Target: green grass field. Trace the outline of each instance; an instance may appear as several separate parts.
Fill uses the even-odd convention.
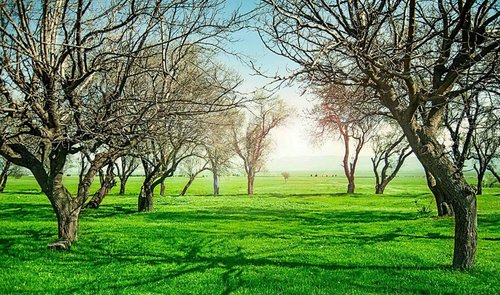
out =
[[[435,205],[422,177],[400,177],[389,185],[385,195],[374,195],[372,178],[359,178],[357,188],[358,194],[344,195],[345,181],[340,177],[296,177],[292,176],[286,184],[281,177],[261,177],[256,179],[256,196],[245,196],[246,185],[244,177],[224,177],[221,182],[221,197],[210,196],[211,178],[199,178],[185,197],[176,196],[186,180],[182,178],[168,179],[168,197],[156,197],[154,213],[136,213],[137,194],[140,187],[140,178],[131,178],[126,196],[118,196],[116,187],[98,210],[87,210],[81,213],[79,239],[69,252],[48,251],[45,246],[57,238],[56,220],[47,198],[41,194],[32,178],[10,179],[5,192],[0,195],[0,293],[50,294],[92,293],[115,294],[360,294],[369,293],[500,294],[500,188],[485,189],[485,194],[479,197],[479,237],[476,268],[469,272],[450,271],[453,242],[453,218],[435,218]],[[422,207],[431,208],[431,214],[422,213]],[[69,186],[75,189],[76,179],[70,179]]]

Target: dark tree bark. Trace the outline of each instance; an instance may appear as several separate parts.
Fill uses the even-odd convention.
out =
[[[110,165],[109,163],[106,172],[101,181],[101,186],[84,208],[97,209],[100,205],[109,192],[116,184],[115,175],[113,170],[114,166],[115,165],[111,163]]]
[[[477,217],[476,196],[474,188],[468,184],[462,172],[457,170],[452,160],[448,158],[443,146],[437,138],[435,130],[429,125],[430,130],[423,129],[416,129],[414,125],[403,122],[400,123],[414,152],[427,171],[436,179],[436,186],[441,192],[445,192],[444,196],[452,204],[455,217],[455,244],[453,262],[453,267],[459,269],[469,269],[473,267],[475,259],[477,240]]]
[[[478,195],[482,195],[483,190],[483,186],[484,178],[486,171],[486,167],[485,169],[484,165],[480,165],[483,166],[478,168],[475,164],[474,167],[474,168],[477,174],[477,178],[476,193]]]
[[[3,192],[6,186],[9,172],[10,166],[11,168],[12,163],[8,161],[5,161],[4,167],[0,173],[0,193]]]
[[[120,186],[119,195],[124,195],[126,191],[126,183],[128,180],[128,178],[123,178],[121,179],[120,180]]]
[[[188,181],[184,187],[180,194],[180,196],[184,196],[191,185],[195,179],[196,176],[190,176],[189,180]]]
[[[184,196],[189,188],[196,178],[200,173],[206,170],[209,170],[209,168],[207,168],[208,162],[199,170],[194,172],[189,175],[189,179],[180,194],[180,196]]]
[[[433,195],[434,196],[437,208],[438,216],[442,217],[443,216],[450,216],[454,215],[453,208],[449,196],[448,198],[445,191],[444,191],[437,185],[436,180],[430,172],[426,169],[425,169],[427,184]]]
[[[153,211],[154,207],[153,191],[154,189],[151,183],[144,183],[141,189],[138,200],[138,211],[141,212],[149,212]]]

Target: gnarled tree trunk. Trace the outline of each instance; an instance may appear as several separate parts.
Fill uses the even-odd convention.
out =
[[[78,222],[81,209],[81,203],[79,199],[72,197],[70,193],[62,184],[62,179],[55,178],[53,185],[48,192],[48,196],[51,202],[53,208],[56,214],[58,225],[58,241],[48,245],[48,248],[54,250],[69,250],[72,243],[78,239]]]
[[[94,194],[92,198],[87,204],[84,208],[88,208],[95,209],[99,208],[99,207],[103,200],[108,194],[111,189],[116,185],[115,176],[114,172],[113,171],[114,165],[110,164],[107,169],[106,174],[102,179],[101,186],[99,190]]]
[[[451,216],[454,214],[452,205],[447,196],[445,191],[441,190],[439,186],[437,185],[436,180],[430,172],[426,168],[425,170],[427,183],[429,188],[433,194],[436,204],[437,208],[438,216]]]
[[[153,208],[154,201],[153,196],[153,192],[154,188],[153,188],[151,183],[145,182],[142,187],[138,199],[138,211],[141,212],[148,212],[153,211],[154,207]]]
[[[442,192],[446,192],[444,195],[453,206],[455,217],[455,237],[454,248],[453,267],[457,269],[469,269],[473,267],[475,258],[477,241],[477,216],[476,197],[474,188],[468,184],[462,172],[456,168],[452,160],[448,158],[444,150],[444,146],[437,140],[435,131],[432,127],[419,128],[412,124],[407,122],[402,122],[401,125],[410,144],[414,152],[427,171],[435,178],[437,188]]]

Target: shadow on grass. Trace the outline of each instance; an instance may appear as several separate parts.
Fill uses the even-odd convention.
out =
[[[50,204],[43,204],[21,203],[0,203],[0,219],[5,220],[15,221],[40,220],[44,220],[53,219],[55,216],[52,208]]]
[[[214,221],[221,220],[229,222],[234,221],[253,221],[253,222],[278,220],[288,222],[296,221],[303,224],[316,225],[330,225],[334,223],[364,223],[385,222],[393,220],[416,220],[416,213],[410,212],[376,211],[315,210],[285,209],[268,209],[249,207],[219,207],[215,209],[196,210],[185,212],[156,212],[153,214],[148,214],[145,218],[155,221],[167,220],[177,222],[191,222]]]
[[[210,246],[210,241],[192,241],[189,246],[183,249],[184,255],[163,256],[153,252],[136,252],[132,250],[125,253],[117,253],[112,257],[101,254],[107,251],[97,246],[92,257],[92,261],[86,260],[82,261],[97,267],[113,262],[117,262],[121,264],[175,265],[175,269],[163,274],[156,273],[146,276],[138,276],[128,282],[118,282],[108,281],[105,286],[99,286],[99,290],[105,290],[114,291],[132,287],[139,288],[153,285],[158,286],[163,282],[185,275],[198,273],[200,274],[219,269],[223,271],[221,275],[223,286],[222,294],[230,294],[245,286],[245,282],[241,277],[245,271],[258,266],[269,271],[269,267],[280,269],[293,269],[333,271],[342,271],[344,275],[353,276],[350,281],[355,281],[359,271],[395,272],[408,271],[426,271],[445,270],[449,269],[449,265],[407,265],[355,264],[344,264],[331,262],[319,263],[302,262],[285,260],[279,257],[261,258],[255,258],[247,257],[243,252],[241,247],[237,247],[232,253],[225,255],[219,255],[207,257],[202,253],[208,253],[206,248]],[[81,287],[74,287],[71,292],[81,291]],[[292,256],[286,259],[294,259]]]

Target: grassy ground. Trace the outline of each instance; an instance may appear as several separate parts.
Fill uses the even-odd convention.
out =
[[[256,180],[256,196],[244,196],[246,185],[243,178],[222,178],[221,186],[222,197],[210,197],[210,178],[196,180],[187,197],[176,197],[186,179],[170,178],[168,185],[169,196],[156,198],[155,213],[136,213],[136,198],[140,185],[140,178],[132,178],[127,196],[118,196],[115,189],[98,210],[88,210],[82,213],[79,240],[69,252],[54,252],[46,250],[46,245],[56,239],[56,221],[48,200],[39,193],[33,179],[27,177],[9,182],[5,193],[0,195],[0,293],[45,293],[66,294],[73,293],[136,294],[141,293],[178,294],[337,294],[384,293],[483,294],[498,294],[500,271],[500,189],[486,189],[485,195],[479,197],[479,238],[476,270],[464,273],[450,270],[453,240],[453,218],[435,218],[435,208],[425,186],[425,179],[418,177],[398,178],[389,186],[385,195],[373,195],[373,179],[359,178],[356,195],[344,195],[345,183],[341,177],[296,177],[292,176],[286,184],[280,177],[261,177]],[[421,207],[432,209],[431,214],[425,214]],[[70,179],[69,184],[74,190],[76,179]]]

